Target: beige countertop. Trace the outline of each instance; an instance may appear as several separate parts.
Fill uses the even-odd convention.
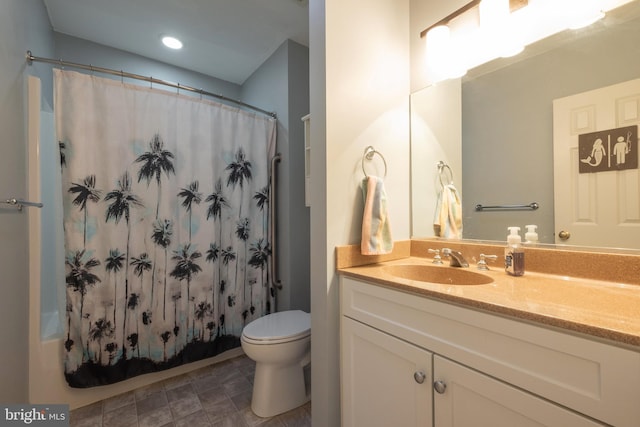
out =
[[[493,283],[478,285],[458,285],[431,283],[400,278],[385,271],[385,266],[403,264],[418,264],[433,265],[431,259],[413,256],[405,256],[398,259],[351,267],[338,266],[338,272],[343,275],[398,290],[488,311],[584,334],[599,338],[640,351],[640,286],[636,284],[618,283],[527,271],[524,276],[514,277],[506,274],[499,264],[490,265],[490,271],[477,271],[475,264],[463,269],[491,276]],[[446,262],[437,268],[451,269]]]

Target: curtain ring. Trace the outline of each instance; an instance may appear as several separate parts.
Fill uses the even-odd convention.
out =
[[[177,83],[177,95],[179,95],[180,85],[180,83]]]
[[[123,70],[120,70],[121,78],[121,84],[124,84],[124,75]]]
[[[382,159],[384,166],[384,174],[383,178],[386,178],[387,174],[387,164],[385,159],[383,155],[372,147],[373,146],[369,146],[365,148],[361,163],[362,165],[362,169],[365,176],[365,177],[369,177],[368,176],[365,170],[364,163],[365,159],[368,160],[372,160],[375,154],[377,154]]]

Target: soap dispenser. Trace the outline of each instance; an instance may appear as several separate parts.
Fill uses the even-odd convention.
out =
[[[521,236],[519,235],[520,227],[508,227],[509,233],[510,233],[507,238],[507,246],[505,249],[505,271],[509,274],[515,276],[522,276],[525,270],[524,259],[524,251],[521,245]]]
[[[538,226],[534,225],[526,225],[527,232],[525,234],[525,243],[531,244],[535,244],[538,243],[538,235],[536,231]]]

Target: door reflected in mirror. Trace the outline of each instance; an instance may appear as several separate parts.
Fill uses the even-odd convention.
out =
[[[411,95],[412,209],[412,235],[417,238],[434,236],[432,222],[436,206],[437,161],[461,166],[454,168],[456,185],[462,196],[464,239],[494,240],[505,241],[508,226],[538,225],[539,243],[575,244],[570,239],[560,240],[556,235],[562,230],[572,235],[572,226],[576,223],[588,228],[594,216],[613,215],[625,226],[631,241],[613,237],[596,241],[582,240],[576,244],[590,246],[640,249],[640,204],[637,200],[640,189],[640,175],[638,169],[604,172],[615,177],[607,179],[615,183],[615,188],[603,187],[588,199],[581,199],[578,212],[568,212],[573,222],[560,225],[555,218],[555,210],[565,205],[554,200],[554,157],[554,100],[640,78],[640,0],[635,0],[608,13],[605,18],[590,27],[578,30],[568,30],[529,46],[517,57],[493,61],[473,69],[461,80],[445,82],[452,92],[448,97],[460,96],[460,133],[451,128],[441,137],[437,104],[447,97],[440,84],[423,89]],[[626,117],[594,117],[595,131],[640,124],[640,101],[629,100],[622,114]],[[505,210],[475,211],[475,205],[517,205],[539,203],[538,210]],[[617,192],[618,201],[612,205],[611,198],[605,198],[607,190]],[[447,122],[456,122],[455,112],[446,107]],[[582,185],[597,179],[597,174],[584,174]],[[562,168],[577,167],[572,160],[566,165],[556,165]],[[593,215],[582,215],[590,208]],[[456,146],[462,150],[458,158]]]

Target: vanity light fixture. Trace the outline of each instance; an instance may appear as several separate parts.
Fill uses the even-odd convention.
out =
[[[603,18],[606,14],[601,9],[599,0],[565,0],[563,3],[563,11],[569,19],[568,28],[571,29],[579,29],[590,25]]]
[[[166,47],[177,50],[182,48],[183,47],[183,43],[178,39],[174,37],[170,36],[165,36],[163,37],[162,38],[162,42]]]
[[[484,40],[484,48],[492,52],[489,56],[499,57],[509,57],[514,56],[523,51],[524,47],[520,40],[519,33],[515,27],[514,22],[511,18],[511,6],[509,0],[481,0],[478,9],[481,35]]]
[[[521,52],[526,45],[570,28],[575,29],[589,25],[606,15],[605,13],[633,0],[473,0],[420,33],[421,38],[426,38],[427,79],[431,83],[464,75],[467,70],[498,58],[512,56]]]
[[[463,55],[451,39],[450,34],[450,28],[446,25],[438,25],[429,29],[426,35],[426,43],[428,55],[427,67],[434,81],[439,81],[452,78],[462,77],[467,71],[462,62]]]
[[[469,66],[466,62],[471,56],[473,66],[478,65],[475,61],[480,49],[480,63],[493,59],[499,56],[509,56],[520,52],[523,47],[505,43],[509,40],[515,40],[510,36],[505,38],[505,32],[509,30],[509,17],[511,11],[519,9],[528,4],[528,0],[473,0],[419,34],[426,39],[426,50],[427,72],[432,83],[451,78],[461,77],[465,75]],[[486,28],[490,28],[485,43],[478,44],[478,39],[482,38],[478,26],[478,18],[468,19],[469,14],[478,14],[478,6],[486,1],[489,15]],[[499,53],[493,54],[486,54],[488,48]],[[467,25],[468,21],[472,21],[474,25]],[[496,51],[495,46],[500,46]]]

